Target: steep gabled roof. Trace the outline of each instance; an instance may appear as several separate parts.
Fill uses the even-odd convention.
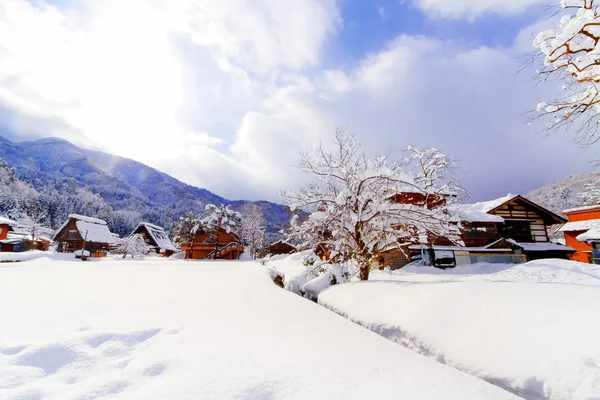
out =
[[[461,204],[453,205],[449,210],[454,210],[462,221],[471,222],[504,222],[504,218],[494,214],[495,211],[514,201],[520,201],[525,203],[547,217],[555,223],[565,223],[566,219],[559,215],[550,211],[543,207],[531,201],[520,195],[507,194],[509,195],[494,200],[469,204]]]
[[[134,231],[135,234],[140,228],[144,227],[158,248],[168,251],[179,251],[173,244],[162,227],[146,222],[141,222],[138,226]]]
[[[567,222],[567,219],[535,203],[520,195],[517,195],[498,205],[489,211],[492,213],[503,206],[510,202],[518,200],[528,204],[529,206],[538,210],[542,214],[544,214],[551,219],[557,224]]]
[[[77,214],[69,214],[68,219],[56,233],[53,239],[55,240],[67,226],[73,220],[77,229],[82,239],[92,243],[115,244],[117,240],[108,228],[106,221],[91,217],[84,216]]]

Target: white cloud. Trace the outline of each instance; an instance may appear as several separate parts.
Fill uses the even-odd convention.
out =
[[[515,14],[523,12],[530,6],[549,3],[553,1],[557,5],[559,1],[549,0],[412,0],[416,6],[428,14],[436,17],[451,18],[465,18],[472,19],[486,13],[511,14]]]

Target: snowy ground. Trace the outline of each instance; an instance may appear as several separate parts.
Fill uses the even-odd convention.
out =
[[[600,266],[560,260],[541,260],[515,266],[482,264],[445,271],[424,267],[412,267],[393,273],[375,271],[370,282],[355,282],[334,286],[320,294],[319,303],[399,344],[505,388],[528,399],[600,399]]]
[[[265,267],[255,262],[195,262],[167,259],[78,261],[53,255],[24,262],[0,264],[0,399],[95,399],[100,398],[145,399],[399,399],[510,399],[512,395],[484,382],[409,351],[313,303],[274,286]]]

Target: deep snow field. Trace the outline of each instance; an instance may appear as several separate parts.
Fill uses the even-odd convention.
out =
[[[20,263],[0,263],[0,399],[307,399],[509,399],[515,396],[490,384],[410,351],[343,318],[316,304],[275,286],[266,267],[254,262],[204,262],[160,259],[130,260],[103,259],[81,262],[65,256],[28,253]],[[363,298],[362,302],[376,311],[380,304],[377,298]],[[0,253],[0,260],[9,256]]]
[[[445,271],[429,267],[409,267],[395,272],[374,271],[369,282],[354,282],[333,286],[320,294],[318,303],[399,344],[470,374],[484,379],[528,399],[600,399],[600,266],[561,260],[539,260],[515,266],[480,264]]]

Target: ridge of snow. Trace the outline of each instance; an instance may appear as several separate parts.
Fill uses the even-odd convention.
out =
[[[470,222],[504,222],[503,218],[489,213],[490,211],[503,204],[518,196],[517,195],[509,194],[508,195],[497,199],[469,204],[456,204],[448,208],[452,211],[463,221]]]
[[[106,225],[107,225],[107,222],[101,219],[85,216],[77,214],[69,214],[68,217],[70,219],[75,219],[79,221],[82,221],[93,224]]]
[[[600,205],[589,205],[591,206],[586,206],[570,208],[566,209],[561,212],[564,214],[575,213],[580,211],[584,211],[596,209],[600,209]]]
[[[0,224],[9,225],[9,226],[13,226],[17,225],[17,222],[13,220],[3,217],[0,216]]]

